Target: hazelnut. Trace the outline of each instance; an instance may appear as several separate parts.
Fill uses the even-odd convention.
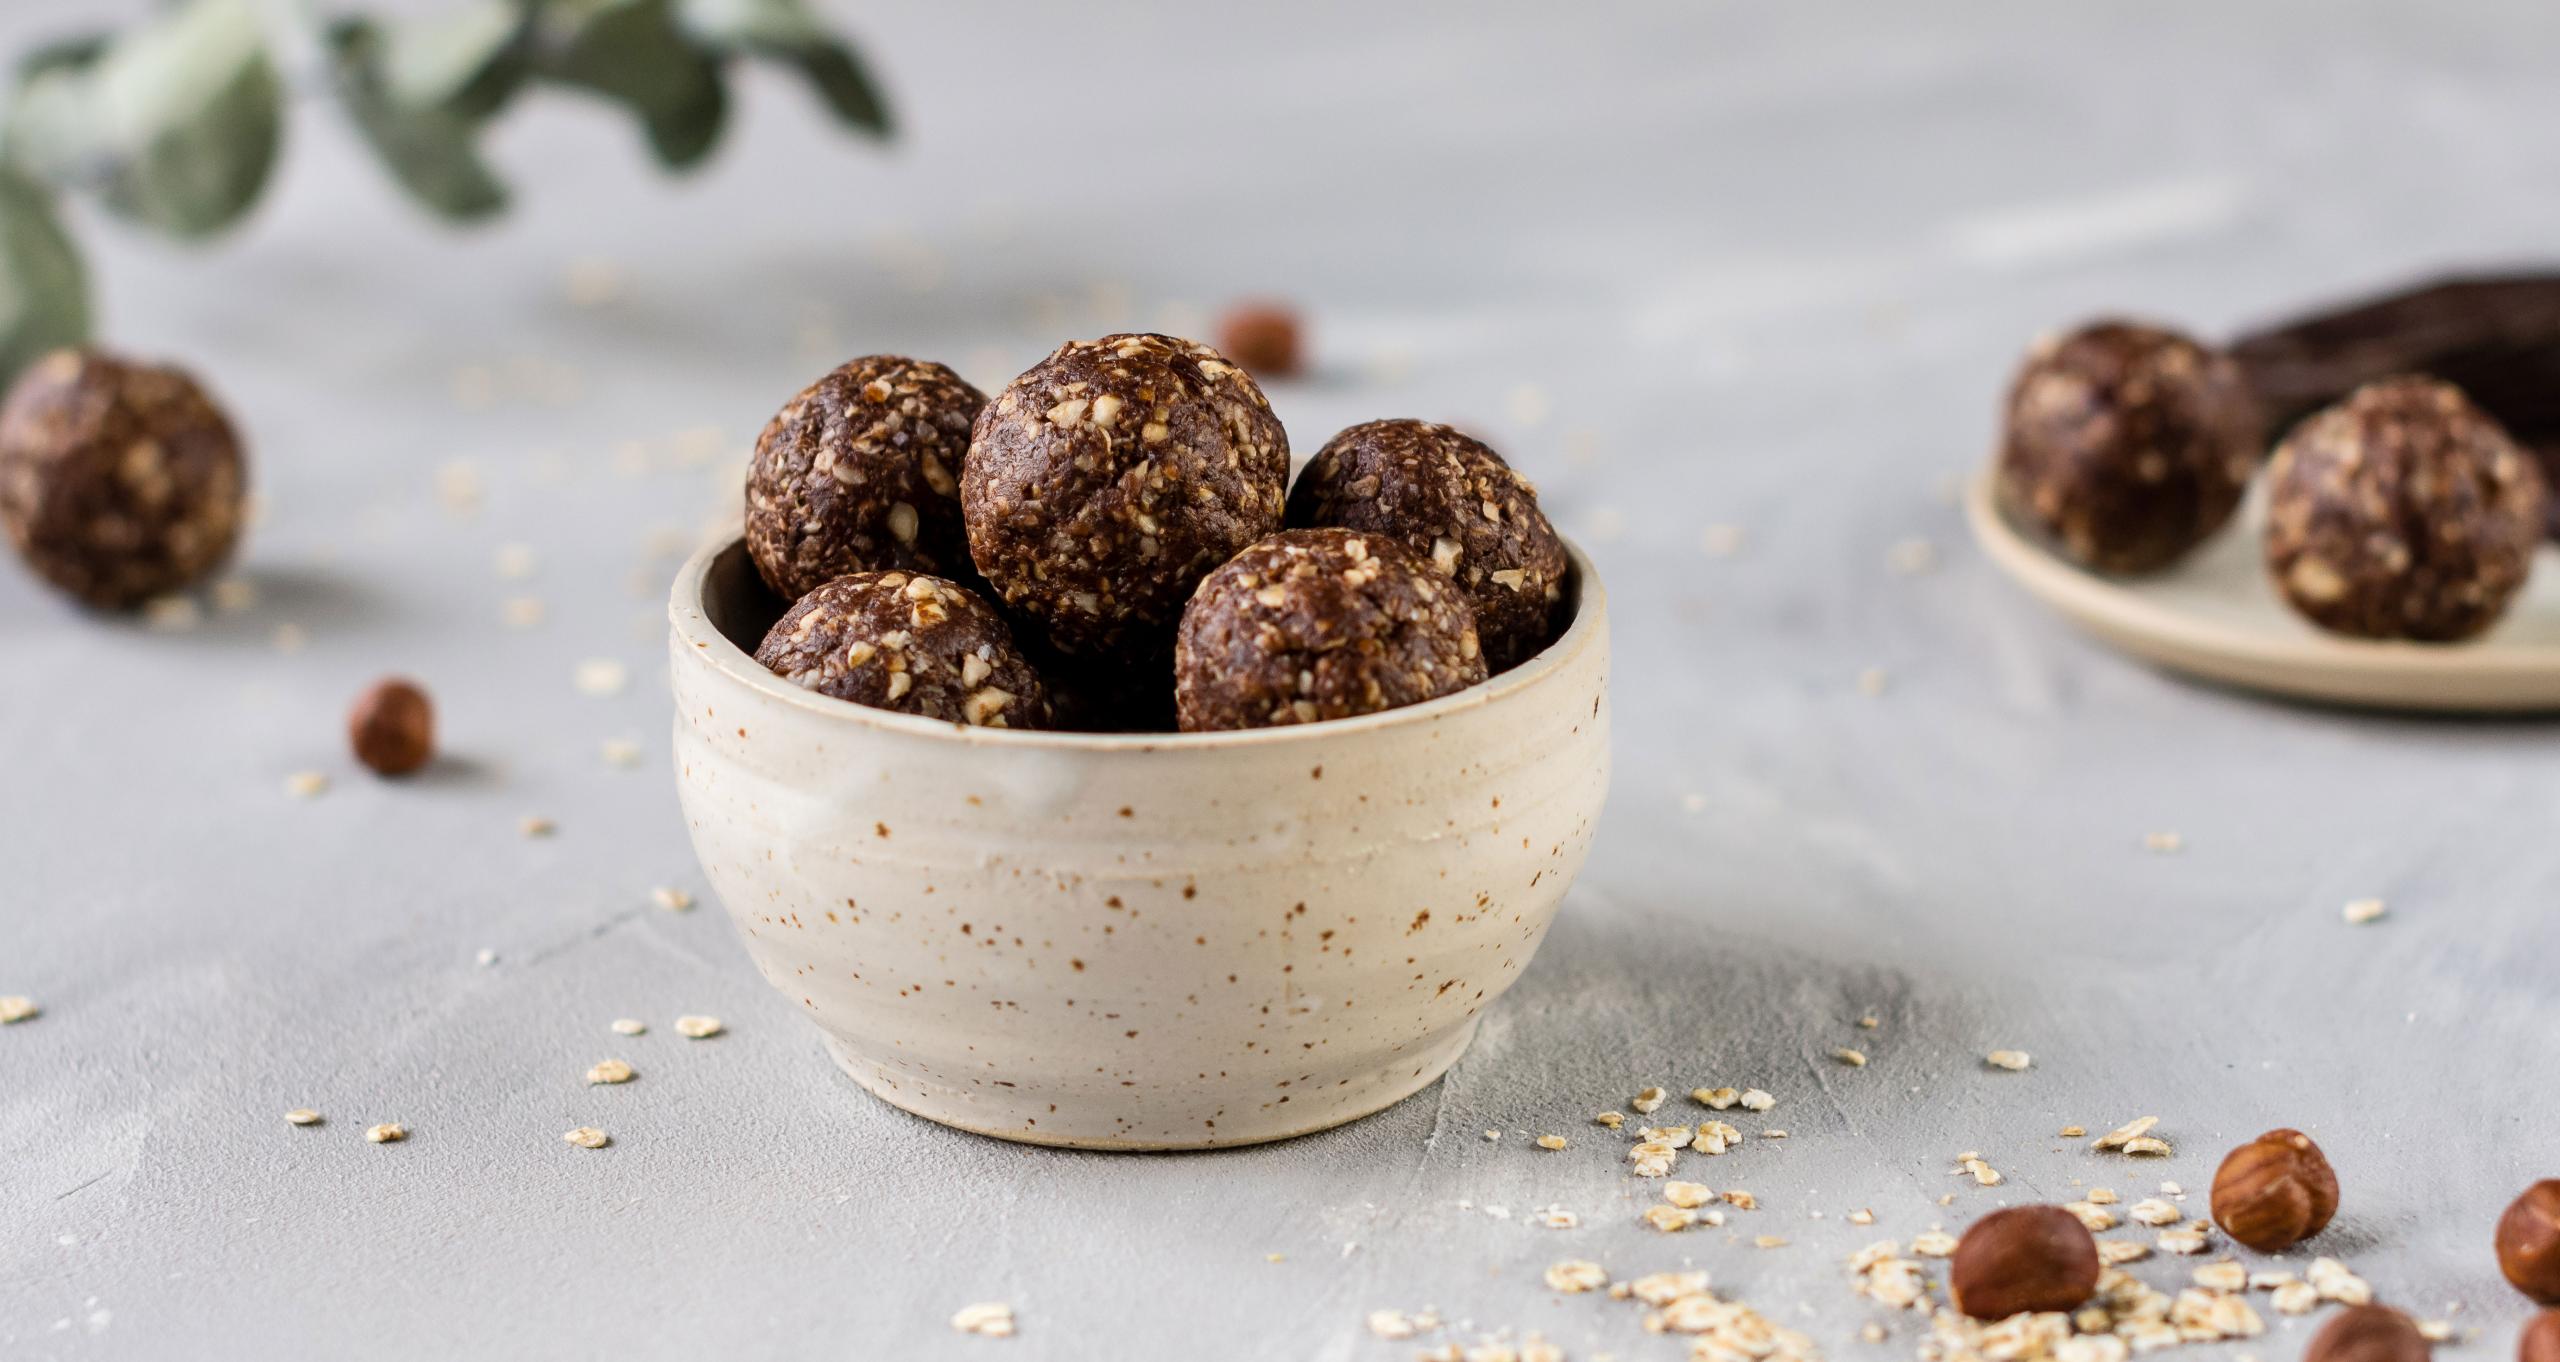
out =
[[[1299,320],[1295,311],[1282,303],[1251,300],[1230,306],[1217,322],[1217,348],[1259,379],[1288,379],[1302,373]]]
[[[2545,1305],[2560,1305],[2560,1179],[2545,1179],[2529,1187],[2503,1214],[2497,1226],[2495,1242],[2499,1263],[2508,1280],[2526,1295]]]
[[[2560,1309],[2544,1310],[2527,1323],[2520,1337],[2518,1351],[2518,1362],[2560,1362]]]
[[[2233,1150],[2222,1162],[2211,1189],[2212,1218],[2235,1240],[2261,1252],[2276,1252],[2317,1234],[2332,1219],[2340,1199],[2335,1175],[2321,1150],[2308,1136],[2289,1128],[2270,1131]]]
[[[2315,1335],[2303,1354],[2304,1362],[2428,1362],[2432,1347],[2407,1315],[2385,1306],[2368,1304],[2350,1307],[2335,1317]]]
[[[2069,1311],[2085,1303],[2096,1290],[2101,1268],[2094,1239],[2079,1218],[2057,1205],[2031,1205],[1998,1210],[1976,1221],[1962,1236],[1949,1262],[1948,1285],[1958,1310],[1976,1319],[1997,1320],[2021,1313]]]
[[[432,705],[424,691],[409,680],[388,677],[366,690],[353,705],[348,716],[349,741],[356,757],[364,765],[382,776],[402,776],[423,767],[434,755],[434,722]]]

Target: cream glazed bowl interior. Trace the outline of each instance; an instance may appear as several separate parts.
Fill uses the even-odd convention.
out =
[[[1587,853],[1609,780],[1606,596],[1588,560],[1572,549],[1571,625],[1547,650],[1485,683],[1423,705],[1325,724],[1220,734],[1089,734],[992,730],[875,710],[804,691],[760,667],[750,654],[783,605],[759,581],[741,540],[697,554],[677,577],[670,605],[675,758],[682,802],[699,859],[763,975],[804,1011],[852,1079],[889,1103],[938,1122],[1015,1141],[1097,1148],[1195,1148],[1275,1140],[1331,1127],[1390,1106],[1438,1078],[1471,1041],[1483,1010],[1526,968]]]

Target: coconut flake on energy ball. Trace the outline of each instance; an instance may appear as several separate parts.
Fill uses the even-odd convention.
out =
[[[1450,426],[1397,418],[1363,423],[1339,432],[1308,464],[1290,495],[1287,518],[1292,527],[1339,527],[1394,537],[1459,586],[1471,605],[1488,666],[1503,671],[1543,648],[1552,636],[1570,565],[1561,539],[1538,506],[1535,489],[1488,446]]]
[[[1157,334],[1122,334],[1066,344],[1009,384],[979,416],[960,485],[972,559],[1005,607],[1032,626],[1059,652],[1079,656],[1164,652],[1199,579],[1280,525],[1288,466],[1287,436],[1253,379],[1210,346]]]

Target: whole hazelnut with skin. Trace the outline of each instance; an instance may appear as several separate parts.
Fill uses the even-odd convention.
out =
[[[2094,1237],[2078,1218],[2056,1205],[2035,1205],[2001,1209],[1981,1218],[1964,1232],[1950,1260],[1947,1282],[1958,1311],[1979,1320],[1996,1320],[2027,1312],[2068,1312],[2087,1302],[2095,1292],[2101,1269]]]
[[[2406,1314],[2385,1306],[2369,1304],[2346,1308],[2315,1335],[2303,1354],[2304,1362],[2426,1362],[2431,1355],[2431,1345]]]
[[[380,775],[394,777],[412,773],[431,761],[434,751],[434,723],[432,703],[422,689],[406,679],[386,678],[366,690],[355,702],[348,716],[349,741],[358,762]]]
[[[2518,1362],[2560,1362],[2560,1309],[2544,1310],[2527,1323],[2519,1338]]]
[[[2334,1216],[2339,1198],[2336,1176],[2318,1146],[2300,1131],[2279,1128],[2233,1150],[2222,1162],[2212,1186],[2211,1207],[2214,1220],[2236,1241],[2262,1252],[2276,1252],[2317,1234]]]
[[[2560,1305],[2560,1179],[2546,1179],[2533,1184],[2504,1212],[2497,1226],[2495,1242],[2500,1267],[2510,1282],[2526,1295],[2545,1305]]]
[[[1284,304],[1266,300],[1238,302],[1221,314],[1217,324],[1217,343],[1221,351],[1259,379],[1291,379],[1302,373],[1301,330],[1297,313]]]

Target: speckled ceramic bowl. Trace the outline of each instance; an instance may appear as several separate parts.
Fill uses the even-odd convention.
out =
[[[675,753],[683,804],[701,862],[765,976],[804,1010],[853,1080],[894,1105],[948,1125],[1012,1140],[1098,1148],[1192,1148],[1272,1140],[1327,1128],[1389,1106],[1432,1082],[1462,1053],[1486,1007],[1526,968],[1585,855],[1607,791],[1606,596],[1588,561],[1575,552],[1573,624],[1546,652],[1484,684],[1428,704],[1342,722],[1232,734],[1091,735],[975,729],[860,707],[803,691],[761,669],[750,652],[779,610],[735,541],[700,553],[678,575],[671,602]]]

